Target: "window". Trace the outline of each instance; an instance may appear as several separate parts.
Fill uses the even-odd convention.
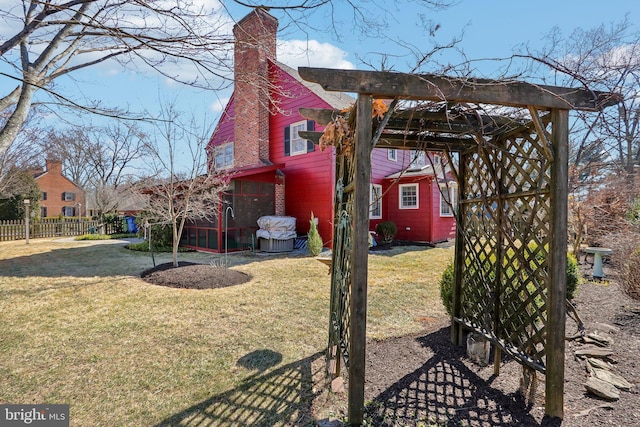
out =
[[[234,154],[234,142],[230,142],[214,147],[214,169],[217,170],[228,168],[233,166]]]
[[[453,216],[455,211],[457,210],[457,186],[450,184],[448,186],[444,185],[440,185],[440,216],[444,217],[449,216]]]
[[[45,207],[41,207],[41,212],[40,217],[42,218],[46,218],[47,216],[47,208]]]
[[[300,131],[306,131],[306,121],[302,121],[291,125],[291,155],[303,154],[307,152],[307,141],[298,135]]]
[[[75,194],[70,192],[63,192],[62,195],[62,200],[65,201],[74,201],[75,199]]]
[[[419,206],[418,201],[418,184],[403,184],[399,186],[399,204],[400,209],[418,209]]]
[[[306,131],[314,131],[314,121],[301,121],[292,124],[284,128],[284,146],[285,156],[291,156],[303,154],[314,151],[315,148],[313,142],[302,138],[299,134],[299,132]]]
[[[42,192],[41,195],[41,200],[46,201],[47,199],[47,192]]]
[[[395,149],[389,149],[388,148],[387,153],[388,160],[397,161],[397,150]]]
[[[62,209],[62,215],[66,217],[71,217],[75,216],[75,207],[65,206]]]
[[[441,164],[441,156],[439,155],[433,155],[433,163],[437,165]]]
[[[419,168],[425,166],[426,164],[426,159],[425,152],[421,150],[412,150],[410,151],[411,159],[411,166],[415,168]]]
[[[381,214],[382,212],[382,186],[378,184],[371,184],[370,189],[370,219],[379,219],[383,216]]]

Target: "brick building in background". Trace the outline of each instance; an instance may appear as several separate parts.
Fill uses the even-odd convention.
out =
[[[81,188],[72,181],[65,177],[62,172],[62,162],[55,160],[47,160],[45,170],[34,173],[34,178],[40,189],[41,193],[40,203],[40,218],[51,217],[56,217],[60,215],[67,217],[79,216],[84,214],[86,208],[85,193]]]

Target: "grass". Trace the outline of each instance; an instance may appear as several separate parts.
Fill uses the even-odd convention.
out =
[[[149,254],[128,251],[116,241],[74,241],[70,239],[34,239],[28,246],[21,242],[0,242],[0,375],[4,380],[0,392],[0,403],[69,403],[71,426],[116,426],[193,425],[305,425],[313,421],[309,405],[319,391],[312,387],[313,366],[326,346],[330,280],[326,265],[307,257],[229,255],[231,267],[252,275],[252,281],[242,285],[210,290],[191,290],[157,287],[140,280],[139,273],[152,266]],[[369,337],[379,339],[421,331],[423,317],[445,315],[438,294],[438,277],[452,255],[452,249],[396,248],[387,253],[370,255],[369,290]],[[180,254],[180,260],[210,263],[220,259],[218,255],[199,253]],[[170,254],[158,254],[155,262],[170,262]]]

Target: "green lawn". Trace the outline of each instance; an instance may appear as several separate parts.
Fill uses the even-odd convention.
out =
[[[229,255],[231,267],[252,275],[252,281],[238,286],[209,290],[192,290],[165,288],[147,284],[137,276],[153,264],[148,254],[130,252],[114,241],[72,241],[68,239],[35,239],[28,246],[23,242],[0,242],[0,403],[67,403],[71,405],[71,426],[233,425],[304,425],[313,422],[309,404],[320,392],[311,385],[326,343],[330,278],[327,266],[309,257]],[[421,331],[421,319],[445,315],[439,299],[437,281],[453,250],[410,247],[370,256],[369,289],[369,337],[379,339]],[[183,252],[179,260],[214,262],[220,255]],[[155,262],[168,262],[171,255],[160,255]]]

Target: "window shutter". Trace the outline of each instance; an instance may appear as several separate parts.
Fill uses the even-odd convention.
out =
[[[313,152],[315,148],[314,145],[313,141],[309,140],[307,140],[307,152]],[[308,120],[307,123],[307,131],[314,131],[314,121],[312,120]]]
[[[63,192],[61,196],[63,198],[60,200],[65,201],[66,199],[66,192]]]
[[[286,156],[290,156],[291,149],[290,132],[290,126],[285,126],[284,131],[284,155]]]

